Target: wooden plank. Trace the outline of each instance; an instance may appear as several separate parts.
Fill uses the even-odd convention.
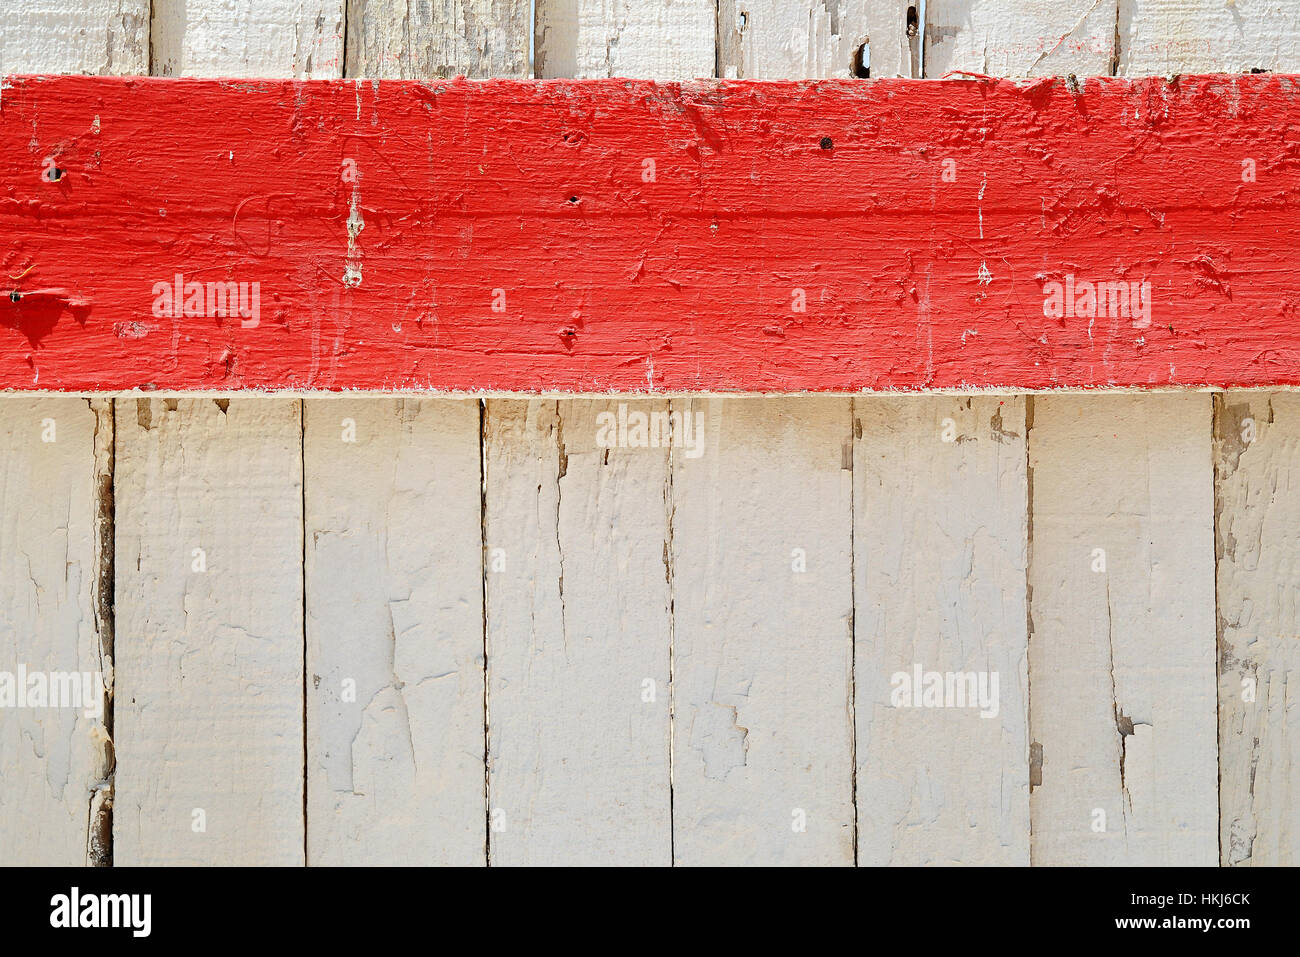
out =
[[[865,14],[868,37],[869,70],[871,78],[905,77],[922,78],[922,33],[918,4],[909,0],[865,0]]]
[[[82,707],[15,708],[16,700],[0,710],[0,864],[104,866],[112,863],[111,813],[113,797],[113,424],[112,399],[0,398],[0,620],[0,669],[13,675],[20,664],[31,672],[81,674]],[[15,0],[0,19],[0,72],[140,74],[148,69],[148,2],[144,0]],[[42,169],[61,161],[62,148],[56,143],[41,160]],[[0,108],[6,93],[0,80]]]
[[[119,801],[113,822],[119,862],[132,863],[302,864],[305,852],[305,817],[302,434],[301,402],[238,399],[188,402],[172,399],[119,405],[119,513],[127,517],[117,565],[118,615],[124,625],[118,658],[131,664],[130,696],[119,696]],[[153,4],[151,71],[169,76],[338,77],[341,73],[342,3],[276,0],[251,6],[208,0]],[[214,168],[208,163],[194,182],[212,181]],[[215,356],[222,363],[238,362],[233,350]],[[146,203],[162,219],[166,203]]]
[[[105,863],[109,850],[101,836],[106,802],[111,802],[112,745],[109,704],[113,679],[111,619],[104,617],[99,572],[102,554],[96,526],[102,505],[100,477],[110,475],[112,431],[104,400],[0,397],[0,865],[78,866]]]
[[[486,520],[488,613],[490,858],[493,865],[666,865],[672,862],[669,754],[669,657],[671,596],[666,564],[669,545],[668,447],[636,444],[650,439],[650,417],[667,409],[665,401],[556,400],[489,400],[486,424]],[[625,414],[634,431],[618,430]],[[635,431],[638,415],[646,419],[642,432]]]
[[[444,400],[319,399],[305,402],[304,442],[307,632],[308,861],[312,864],[483,864],[485,843],[484,740],[479,403]]]
[[[0,73],[55,73],[120,75],[148,73],[150,0],[10,0],[0,21]],[[0,89],[0,103],[6,94]]]
[[[150,37],[152,49],[151,73],[158,76],[291,77],[295,79],[334,78],[342,75],[344,0],[259,0],[255,3],[231,3],[226,0],[158,0],[154,2]]]
[[[486,860],[485,709],[480,402],[312,399],[304,402],[304,465],[307,494],[308,862],[314,864],[484,864]],[[348,5],[348,73],[353,76],[427,78],[448,74],[527,74],[528,10],[515,0],[433,6],[385,0],[359,0]]]
[[[1034,864],[1213,865],[1217,860],[1217,777],[1214,639],[1215,634],[1210,396],[1200,395],[1035,397],[1030,446],[1032,513],[1030,701],[1036,783],[1031,796]]]
[[[619,403],[592,400],[548,401],[489,400],[485,405],[484,431],[489,763],[489,861],[494,864],[667,864],[672,862],[670,723],[671,593],[666,568],[671,511],[667,448],[639,446],[618,431]],[[713,4],[692,0],[685,3],[544,3],[536,6],[538,76],[641,75],[669,79],[712,74],[714,66]],[[517,285],[491,283],[494,309],[508,313]],[[584,320],[581,309],[574,309],[558,332],[571,345]],[[631,410],[643,414],[666,411],[666,402],[640,402]]]
[[[1218,652],[1219,863],[1224,865],[1281,864],[1296,861],[1294,760],[1287,736],[1286,678],[1295,667],[1292,607],[1278,583],[1288,578],[1290,541],[1285,493],[1293,454],[1293,398],[1288,394],[1232,393],[1216,402],[1214,454]],[[1119,5],[1119,65],[1124,74],[1169,73],[1210,69],[1228,71],[1300,69],[1300,27],[1289,4],[1243,0],[1227,5],[1190,0],[1178,3],[1123,0]],[[1269,182],[1271,164],[1265,164],[1259,182]]]
[[[802,0],[796,3],[778,0],[721,0],[718,6],[719,75],[730,78],[780,79],[864,76],[870,62],[868,21],[870,0]]]
[[[665,80],[687,80],[715,75],[715,37],[717,5],[713,0],[539,0],[535,5],[536,27],[536,76],[544,78],[577,78],[632,77]]]
[[[964,71],[977,74],[1015,77],[1075,74],[1079,77],[1112,75],[1116,32],[1116,4],[1087,0],[1020,0],[1012,5],[999,0],[930,0],[926,5],[926,76],[939,77],[951,71]]]
[[[347,77],[374,77],[408,79],[463,76],[524,78],[530,76],[530,5],[522,0],[352,0],[347,5]]]
[[[859,863],[874,865],[1027,865],[1029,861],[1029,802],[1026,593],[1027,506],[1025,401],[1024,397],[861,397],[855,400],[854,489],[856,755]]]
[[[1220,863],[1224,865],[1286,866],[1300,862],[1300,832],[1297,828],[1298,783],[1293,769],[1300,765],[1300,714],[1289,691],[1289,679],[1300,674],[1297,609],[1290,584],[1298,553],[1293,491],[1300,480],[1300,396],[1288,393],[1229,393],[1216,400],[1216,536],[1219,645],[1219,739]]]
[[[303,864],[303,715],[302,470],[299,402],[291,400],[142,399],[117,401],[116,542],[117,685],[115,723],[118,763],[113,827],[115,864],[296,865]]]
[[[1266,118],[1290,116],[1296,94],[1286,77],[1089,80],[1075,94],[1063,80],[827,82],[813,92],[798,84],[662,87],[639,82],[383,84],[10,78],[0,139],[0,172],[15,187],[0,209],[12,295],[0,299],[0,386],[12,388],[390,388],[457,390],[832,390],[1000,387],[1300,384],[1288,270],[1300,176]],[[166,306],[176,278],[215,287],[203,302]],[[268,143],[292,149],[293,191],[284,191],[285,168],[264,158]],[[41,182],[41,162],[55,143],[63,144],[59,182]],[[221,176],[185,143],[197,135],[225,159]],[[224,282],[243,284],[247,317],[233,312]],[[1258,156],[1259,182],[1243,185],[1241,156]],[[1132,159],[1110,167],[1096,160],[1119,149]],[[973,115],[987,134],[962,134]],[[951,141],[942,158],[922,144]]]
[[[1119,73],[1132,76],[1165,75],[1204,71],[1239,73],[1255,70],[1281,72],[1300,70],[1300,23],[1293,4],[1284,0],[1119,0],[1117,29]]]
[[[852,864],[854,823],[851,696],[852,620],[852,462],[849,400],[828,398],[674,400],[674,407],[692,413],[687,435],[699,431],[698,456],[673,453],[671,575],[674,603],[674,844],[678,865]]]
[[[1214,599],[1208,585],[1212,559],[1207,546],[1209,470],[1206,396],[1034,398],[1031,417],[1030,734],[1032,857],[1034,863],[1212,863],[1215,747],[1210,731],[1213,702],[1207,698]],[[927,69],[1024,74],[1067,72],[1078,75],[1114,72],[1118,64],[1116,6],[1081,2],[1017,6],[939,1],[929,6]],[[1170,365],[1166,382],[1180,381],[1181,350],[1171,342],[1188,329],[1179,314],[1164,312],[1161,300],[1173,291],[1168,282],[1151,276],[1150,315],[1125,320],[1110,311],[1082,315],[1090,342],[1119,336]],[[1074,280],[1109,288],[1112,266],[1142,281],[1114,259],[1088,276],[1071,250],[1067,256],[1046,252],[1041,262]],[[1209,296],[1231,294],[1213,254],[1204,248],[1182,261],[1205,268],[1203,288]],[[1071,223],[1059,220],[1049,198],[1041,220],[1071,244],[1083,228],[1095,238],[1096,220],[1089,214]],[[1235,171],[1221,173],[1225,189],[1243,190],[1242,153]],[[998,173],[980,164],[981,194]],[[1089,82],[1067,78],[1067,88],[1087,90]],[[1058,289],[1064,302],[1080,289]]]

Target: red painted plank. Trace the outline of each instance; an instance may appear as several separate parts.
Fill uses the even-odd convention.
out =
[[[1027,82],[976,80],[785,83],[233,81],[9,76],[0,95],[0,226],[9,295],[0,297],[0,389],[99,389],[818,390],[1300,384],[1300,281],[1290,259],[1300,237],[1300,77],[1258,76]],[[217,283],[247,284],[249,318],[221,313]],[[179,275],[203,294],[169,313],[164,292]],[[1104,284],[1102,308],[1090,311],[1084,284]],[[364,225],[349,243],[351,211]]]

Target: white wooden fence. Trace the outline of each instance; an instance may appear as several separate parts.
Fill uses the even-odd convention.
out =
[[[1300,708],[1287,683],[1300,667],[1300,399],[1290,393],[1113,395],[465,398],[433,397],[0,397],[0,672],[101,672],[104,708],[0,707],[0,863],[899,864],[1290,864],[1300,859]],[[11,0],[0,22],[0,71],[258,77],[722,77],[933,76],[955,69],[1003,76],[1300,70],[1300,4],[1286,0],[931,0],[927,7],[891,0],[503,0]],[[599,448],[597,416],[618,408],[690,411],[702,428],[703,451]],[[997,710],[894,707],[894,675],[915,670],[997,675]]]

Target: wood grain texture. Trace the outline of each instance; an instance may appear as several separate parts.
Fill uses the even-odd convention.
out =
[[[1214,647],[1215,621],[1210,396],[1188,395],[1035,397],[1030,443],[1032,518],[1030,684],[1031,729],[1042,779],[1032,790],[1033,859],[1036,864],[1214,865],[1217,859],[1217,767]]]
[[[852,529],[851,420],[847,399],[803,398],[799,399],[694,399],[673,401],[702,419],[703,455],[673,454],[672,578],[674,590],[674,834],[676,862],[684,865],[852,864],[854,823],[851,697]]]
[[[1242,73],[1254,70],[1280,72],[1300,70],[1300,22],[1295,5],[1286,0],[1118,0],[1119,72],[1123,75],[1169,75],[1210,70],[1227,73]]]
[[[855,58],[868,42],[868,12],[871,0],[804,0],[792,3],[787,0],[721,0],[718,6],[719,76],[731,78],[777,79],[854,77]],[[868,51],[863,58],[864,70],[870,58]]]
[[[1219,647],[1219,744],[1220,864],[1227,865],[1287,866],[1300,862],[1300,832],[1297,809],[1300,798],[1300,711],[1289,689],[1289,678],[1300,680],[1300,628],[1293,580],[1300,555],[1294,511],[1300,475],[1300,396],[1292,394],[1229,393],[1216,400],[1216,535]]]
[[[671,863],[669,744],[669,678],[670,596],[666,560],[669,539],[668,448],[609,446],[601,413],[619,416],[617,400],[574,399],[487,402],[486,461],[489,720],[489,792],[493,818],[489,850],[492,865],[542,864],[665,865]],[[631,402],[629,415],[664,411],[666,402]]]
[[[0,302],[0,387],[77,390],[154,386],[173,389],[696,390],[760,391],[1300,383],[1290,271],[1300,171],[1266,119],[1289,116],[1295,95],[1289,77],[1087,81],[1075,94],[1064,81],[906,81],[660,86],[640,82],[383,84],[11,78],[0,135],[0,173],[16,185],[0,207],[9,245],[2,259],[15,286]],[[218,283],[259,283],[259,314],[247,320],[217,300]],[[214,287],[212,303],[166,308],[177,276]],[[264,149],[290,138],[294,189]],[[208,131],[211,152],[200,155],[165,130]],[[64,175],[55,183],[40,178],[54,143]],[[1257,156],[1258,182],[1242,183],[1242,156]],[[1048,315],[1065,290],[1073,290],[1069,315]],[[1098,315],[1096,285],[1116,287]],[[979,116],[983,134],[966,136],[968,117]]]
[[[536,76],[544,78],[573,78],[630,77],[669,80],[686,80],[715,76],[716,3],[711,0],[538,0],[535,6],[536,26]]]
[[[524,78],[530,75],[530,5],[522,0],[353,0],[347,4],[347,76],[410,79],[463,76]]]
[[[113,682],[111,631],[101,614],[99,570],[101,552],[96,530],[103,476],[112,441],[111,425],[99,415],[100,399],[0,397],[0,865],[78,866],[103,860],[100,831],[104,800],[111,800],[112,749],[107,705]]]
[[[471,865],[484,863],[485,835],[479,417],[479,403],[443,400],[320,399],[305,402],[304,444],[307,632],[308,862],[314,865]]]
[[[153,0],[151,28],[152,74],[166,77],[198,76],[247,77],[335,78],[342,75],[344,0],[258,0],[254,3],[225,0]]]
[[[1093,0],[1018,0],[1013,4],[1000,0],[929,0],[926,6],[926,76],[939,77],[953,70],[987,75],[1015,77],[1075,74],[1079,77],[1112,75],[1116,33],[1116,3]]]
[[[149,0],[10,0],[0,20],[0,73],[55,73],[117,75],[146,74],[149,66]],[[5,94],[0,90],[0,103]]]
[[[1029,861],[1029,801],[1026,594],[1027,509],[1025,399],[990,397],[857,398],[855,402],[854,505],[856,751],[859,863],[866,865],[1027,865]],[[962,687],[961,697],[925,699],[913,679],[917,667]],[[982,702],[967,690],[988,691]]]
[[[301,423],[298,402],[290,400],[158,400],[117,401],[116,532],[117,689],[114,726],[118,760],[114,826],[115,864],[303,864],[303,648]]]

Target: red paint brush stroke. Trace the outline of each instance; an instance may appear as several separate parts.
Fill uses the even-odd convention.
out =
[[[627,80],[522,82],[223,81],[9,76],[0,92],[0,389],[322,389],[763,391],[1300,384],[1300,209],[1300,77],[1262,75],[1024,83],[989,80],[653,83]],[[192,280],[260,283],[260,323],[245,329],[237,317],[155,317],[153,286],[179,273]],[[1151,325],[1120,317],[1050,318],[1043,313],[1045,281],[1150,282]],[[355,238],[360,285],[344,285],[353,190],[364,226]],[[796,289],[805,291],[806,312],[791,311]],[[1243,161],[1254,161],[1256,182],[1243,182]],[[494,290],[504,290],[505,312],[493,312]],[[956,182],[943,181],[944,160],[953,160]],[[344,181],[352,160],[360,183]]]

